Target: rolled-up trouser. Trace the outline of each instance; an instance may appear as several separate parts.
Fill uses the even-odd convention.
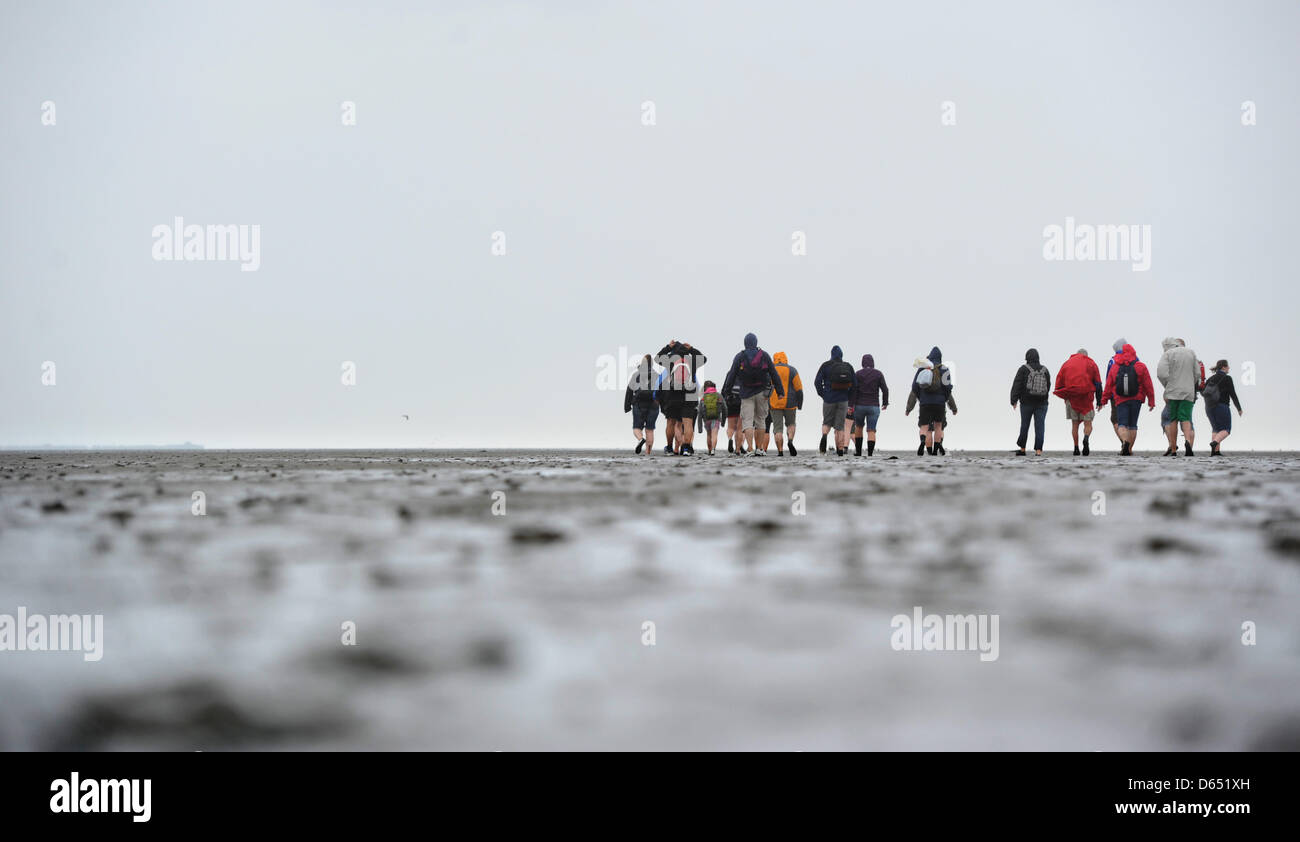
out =
[[[769,397],[764,391],[741,399],[740,429],[745,430],[763,428],[766,420],[769,406]]]

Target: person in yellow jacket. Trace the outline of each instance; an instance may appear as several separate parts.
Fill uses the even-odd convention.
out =
[[[788,437],[789,449],[791,456],[797,456],[797,451],[793,440],[796,432],[796,411],[802,409],[803,393],[801,378],[796,368],[789,364],[787,355],[783,351],[775,354],[773,358],[774,369],[782,384],[784,395],[778,395],[773,391],[769,399],[770,406],[769,417],[779,456],[783,454],[784,438]],[[767,440],[764,434],[761,449],[766,450]]]

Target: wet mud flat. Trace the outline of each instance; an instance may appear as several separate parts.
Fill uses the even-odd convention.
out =
[[[919,459],[911,451],[855,458],[636,457],[624,452],[398,451],[0,452],[0,613],[103,615],[103,658],[92,662],[73,652],[0,652],[0,749],[448,749],[1027,749],[1058,750],[1300,749],[1300,456],[1237,453],[1221,459],[1099,456],[1031,458],[962,453]],[[974,651],[898,651],[893,619],[920,609],[925,614],[998,617],[996,660]]]

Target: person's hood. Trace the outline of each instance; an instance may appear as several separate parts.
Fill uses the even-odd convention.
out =
[[[1040,365],[1040,359],[1038,349],[1031,348],[1026,351],[1025,358],[1026,363],[1035,366]]]
[[[777,364],[788,365],[788,358],[785,352],[781,351],[775,354],[773,358],[774,363]]]
[[[1135,350],[1131,344],[1124,344],[1116,359],[1119,364],[1125,364],[1134,362],[1138,359]]]
[[[934,367],[933,363],[928,359],[919,357],[914,360],[914,368],[920,369],[924,368],[929,369]]]
[[[936,346],[928,353],[928,359],[936,366],[942,365],[942,354],[940,349]]]
[[[704,389],[704,394],[716,393],[717,389],[713,386],[710,386]]]
[[[1180,346],[1177,338],[1173,337],[1167,337],[1161,341],[1162,350],[1167,352],[1172,349]]]
[[[744,347],[748,350],[756,350],[758,345],[756,335],[753,333],[747,333],[744,338]]]
[[[843,356],[843,352],[840,346],[836,345],[831,348],[831,358],[834,360],[841,360]]]
[[[1121,337],[1113,343],[1112,348],[1115,354],[1119,354],[1122,353],[1123,348],[1127,343],[1125,339]]]
[[[861,360],[862,367],[865,369],[869,369],[874,368],[874,359],[872,354],[864,354]]]

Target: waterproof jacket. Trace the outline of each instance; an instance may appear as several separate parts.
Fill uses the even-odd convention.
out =
[[[744,337],[744,350],[735,355],[730,369],[724,381],[723,392],[728,394],[734,385],[739,384],[741,400],[765,392],[770,386],[779,395],[784,396],[785,389],[775,369],[774,363],[769,355],[758,346],[755,334],[751,333]],[[745,371],[766,371],[766,381],[756,381],[745,376]]]
[[[655,404],[654,391],[657,383],[658,377],[652,365],[647,365],[643,360],[630,377],[625,394],[625,412],[631,411],[634,406],[642,410],[648,409]]]
[[[1046,367],[1041,364],[1038,351],[1034,349],[1029,349],[1026,354],[1026,363],[1021,365],[1014,376],[1010,394],[1010,401],[1013,406],[1019,402],[1031,407],[1041,406],[1047,403],[1051,393],[1051,377],[1050,372],[1046,372],[1048,383],[1047,393],[1038,398],[1029,394],[1027,390],[1027,382],[1030,372]]]
[[[1102,397],[1103,406],[1113,400],[1116,405],[1132,401],[1145,401],[1153,408],[1155,404],[1155,390],[1148,370],[1144,363],[1140,362],[1132,345],[1125,344],[1121,353],[1114,358],[1114,365],[1110,367]],[[1133,362],[1138,379],[1139,389],[1137,396],[1122,397],[1115,394],[1115,384],[1121,365]]]
[[[886,409],[889,404],[889,391],[883,373],[874,367],[874,357],[870,354],[864,354],[861,360],[862,368],[856,372],[853,386],[850,392],[849,402],[853,407],[864,406],[881,406]]]
[[[955,412],[957,407],[952,399],[953,386],[949,369],[942,364],[942,353],[936,345],[927,356],[933,367],[933,376],[939,378],[942,388],[939,392],[926,391],[917,384],[922,369],[917,370],[912,382],[908,405],[908,412],[916,402],[923,406],[948,404]]]
[[[1202,367],[1194,351],[1179,344],[1177,339],[1170,337],[1161,341],[1164,352],[1157,365],[1157,378],[1165,388],[1163,396],[1165,401],[1179,400],[1184,401],[1195,400],[1201,380]]]
[[[783,386],[783,394],[779,395],[774,390],[770,398],[770,406],[774,409],[802,409],[803,399],[803,388],[800,376],[796,368],[790,365],[785,352],[777,352],[773,358],[774,367]]]
[[[815,379],[815,390],[825,403],[838,403],[847,402],[852,389],[853,371],[851,364],[844,362],[842,349],[837,345],[831,349],[831,358],[820,366]],[[851,381],[848,389],[833,389],[829,378],[835,369],[846,365]]]
[[[1066,401],[1078,413],[1085,414],[1101,404],[1104,385],[1097,364],[1085,354],[1076,353],[1067,359],[1057,373],[1054,394]]]

